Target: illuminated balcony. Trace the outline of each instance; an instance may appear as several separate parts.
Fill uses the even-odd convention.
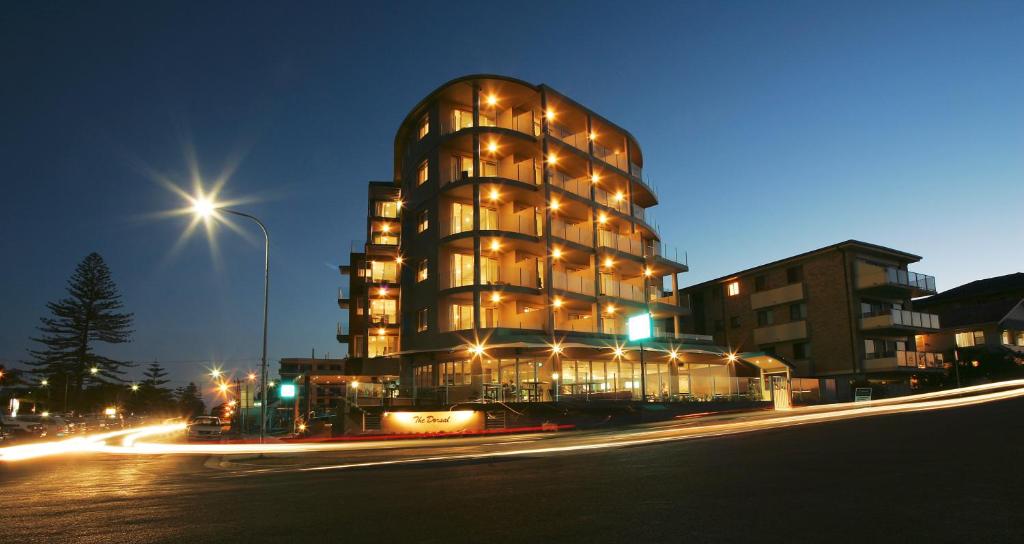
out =
[[[349,296],[345,293],[343,288],[339,287],[338,290],[338,302],[339,308],[344,309],[349,309],[350,300]]]
[[[589,153],[589,140],[584,119],[580,119],[575,126],[570,126],[551,120],[547,123],[548,133],[555,138],[585,153]]]
[[[891,266],[883,266],[857,260],[856,267],[856,285],[859,290],[873,293],[879,296],[890,296],[896,298],[925,296],[936,293],[935,277],[917,273]]]
[[[644,256],[643,242],[641,238],[628,236],[620,234],[608,230],[598,229],[598,246],[600,247],[613,249],[625,253],[637,256]]]
[[[591,190],[592,182],[590,177],[585,175],[575,177],[559,169],[549,169],[548,182],[554,187],[589,200],[591,197]]]
[[[941,371],[945,369],[945,361],[942,353],[903,351],[896,351],[888,353],[877,354],[873,357],[865,358],[863,362],[864,370],[869,372],[886,371],[915,371],[922,370]]]
[[[624,172],[628,172],[628,163],[626,155],[624,151],[621,147],[614,148],[606,147],[600,143],[594,142],[593,146],[594,150],[593,154],[598,159]]]
[[[940,328],[938,315],[916,312],[908,310],[892,309],[875,314],[864,315],[860,321],[861,330],[881,334],[903,335],[919,331],[934,331]]]
[[[613,297],[635,302],[645,302],[644,289],[638,285],[617,280],[612,276],[608,274],[600,274],[600,293],[602,296]]]
[[[568,272],[557,270],[552,270],[552,288],[560,290],[590,296],[595,296],[595,289],[593,271],[589,269]]]
[[[553,218],[551,222],[551,235],[555,237],[587,247],[593,247],[593,231],[591,225],[587,222],[570,223],[561,219]]]

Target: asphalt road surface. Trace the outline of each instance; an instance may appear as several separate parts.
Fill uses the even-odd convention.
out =
[[[644,446],[454,462],[437,462],[343,470],[301,471],[295,469],[338,462],[340,457],[314,456],[222,463],[204,456],[119,456],[83,455],[0,466],[0,542],[692,542],[749,541],[786,542],[1021,542],[1024,516],[1024,400],[1016,399],[954,409],[880,416]]]

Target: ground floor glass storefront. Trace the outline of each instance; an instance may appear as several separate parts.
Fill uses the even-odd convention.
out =
[[[638,400],[642,398],[641,389],[646,384],[646,399],[657,401],[765,400],[766,394],[760,376],[747,377],[737,376],[736,364],[707,364],[654,361],[645,363],[646,380],[641,380],[641,364],[637,361],[617,359],[608,360],[500,358],[481,358],[456,361],[417,364],[412,371],[416,396],[446,402],[457,402],[478,400],[509,402],[543,402],[557,400]]]

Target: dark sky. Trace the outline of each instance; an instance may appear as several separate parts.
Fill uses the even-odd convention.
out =
[[[1,162],[0,362],[21,360],[45,303],[61,296],[65,280],[85,255],[96,250],[106,258],[136,320],[134,342],[104,352],[124,359],[164,361],[177,381],[198,379],[212,360],[228,368],[250,369],[259,355],[262,252],[253,226],[249,239],[221,228],[215,253],[201,234],[173,250],[188,221],[157,216],[183,204],[153,173],[188,186],[190,149],[207,180],[236,165],[223,193],[266,221],[272,234],[271,358],[344,353],[334,336],[339,263],[347,258],[350,240],[363,235],[366,181],[391,175],[393,133],[412,105],[443,82],[468,73],[500,73],[553,86],[629,129],[645,148],[645,169],[661,192],[661,206],[653,213],[666,241],[689,252],[688,284],[852,237],[924,255],[916,270],[936,275],[940,289],[1021,269],[1024,152],[1024,4],[1017,2],[584,2],[492,2],[324,3],[132,2],[9,2],[0,21]]]

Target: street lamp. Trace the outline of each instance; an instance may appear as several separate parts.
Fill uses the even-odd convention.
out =
[[[267,340],[268,318],[269,280],[269,235],[266,227],[261,220],[254,216],[246,213],[221,207],[214,201],[206,197],[201,196],[192,198],[192,211],[195,216],[205,219],[211,217],[216,217],[218,212],[230,214],[249,219],[256,223],[260,228],[264,236],[265,242],[264,277],[263,333],[260,378],[262,393],[260,431],[259,442],[263,443],[266,430],[267,388]]]

